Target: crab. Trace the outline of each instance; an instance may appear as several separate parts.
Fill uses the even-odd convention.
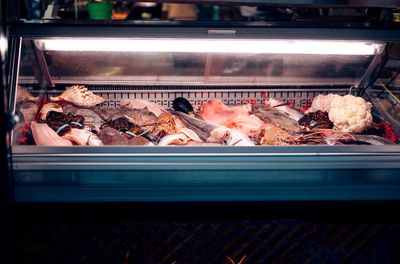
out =
[[[84,117],[79,115],[74,115],[70,113],[66,115],[64,113],[52,110],[47,113],[46,117],[46,121],[47,125],[55,131],[58,133],[56,134],[62,135],[69,131],[70,131],[71,128],[82,128],[84,123]]]
[[[159,116],[157,118],[156,124],[150,128],[151,132],[155,136],[159,139],[167,135],[173,134],[177,133],[177,125],[174,117],[171,113],[167,112],[163,113]]]

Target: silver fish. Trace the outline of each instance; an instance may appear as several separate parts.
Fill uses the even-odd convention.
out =
[[[291,107],[285,103],[279,100],[272,98],[268,98],[270,99],[265,100],[265,105],[266,105],[279,111],[285,114],[291,118],[297,121],[301,119],[304,115],[303,113]]]
[[[254,146],[254,142],[243,133],[239,131],[234,129],[230,129],[220,125],[206,121],[191,117],[191,116],[181,112],[175,111],[171,113],[179,118],[186,127],[192,130],[197,133],[200,138],[204,141],[210,143],[217,143],[232,146]]]
[[[282,112],[270,107],[266,105],[253,105],[252,108],[253,114],[259,118],[263,121],[268,124],[272,124],[290,132],[296,132],[300,131],[300,127],[297,121],[286,114]]]
[[[352,134],[356,141],[355,143],[357,144],[361,144],[376,145],[394,145],[394,143],[382,137],[374,135],[362,135]]]

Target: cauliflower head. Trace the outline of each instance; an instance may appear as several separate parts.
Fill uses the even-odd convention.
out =
[[[329,114],[329,118],[334,125],[334,129],[341,130],[339,131],[345,132],[360,133],[370,126],[372,122],[372,117],[371,110],[372,106],[371,103],[367,102],[362,98],[351,95],[344,95],[346,96],[334,98],[331,103]]]
[[[326,95],[320,94],[313,99],[311,107],[308,109],[306,113],[315,112],[319,110],[324,112],[328,112],[329,113],[331,106],[332,101],[336,98],[340,98],[342,96],[335,94],[330,94]]]

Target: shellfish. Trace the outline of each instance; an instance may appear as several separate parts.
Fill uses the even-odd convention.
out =
[[[88,90],[85,86],[75,85],[74,86],[68,87],[66,89],[60,96],[56,97],[50,97],[51,101],[67,101],[79,106],[88,107],[92,107],[102,103],[106,101],[103,97],[96,95],[92,92]]]
[[[19,86],[17,86],[17,96],[16,100],[17,102],[24,101],[38,101],[36,100],[40,97],[34,97],[26,88]]]

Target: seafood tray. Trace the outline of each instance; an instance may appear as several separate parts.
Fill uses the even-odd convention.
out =
[[[122,89],[115,86],[76,86],[67,87],[63,94],[56,90],[46,91],[46,96],[34,95],[27,88],[19,87],[17,91],[17,107],[24,122],[34,122],[30,125],[31,135],[17,130],[14,142],[49,146],[64,145],[90,145],[95,146],[104,145],[184,145],[188,144],[209,146],[238,144],[246,146],[261,145],[342,144],[360,143],[386,145],[397,142],[397,135],[391,130],[380,132],[378,128],[372,128],[371,104],[366,102],[362,98],[347,93],[357,94],[355,90],[337,88],[332,92],[315,89],[275,89],[268,87],[253,89],[246,87],[189,87],[185,89],[181,87],[126,87]],[[335,99],[343,99],[358,100],[336,108],[338,112],[353,111],[354,118],[360,118],[361,124],[343,124],[335,123],[326,105]],[[223,130],[231,136],[213,138],[212,134],[219,130]],[[379,135],[358,135],[353,133],[360,133],[370,130]],[[363,124],[362,115],[358,115],[357,111],[363,111],[368,124]],[[354,103],[361,104],[358,110],[350,110]],[[50,101],[50,103],[37,103],[41,100]],[[124,139],[125,134],[134,141]],[[207,131],[206,126],[214,128]],[[391,131],[393,138],[387,136]],[[192,117],[184,116],[192,113]],[[21,128],[26,132],[26,127]]]

